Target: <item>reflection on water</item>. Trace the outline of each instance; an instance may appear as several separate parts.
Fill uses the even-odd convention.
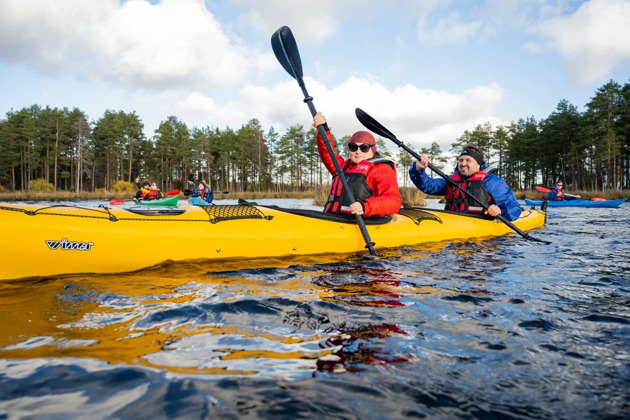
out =
[[[0,416],[150,418],[334,417],[347,418],[469,417],[623,418],[629,409],[630,349],[630,262],[629,203],[618,209],[551,209],[548,226],[536,233],[552,245],[524,241],[515,235],[456,243],[425,244],[383,252],[379,258],[343,255],[239,261],[194,261],[171,263],[129,274],[61,276],[0,283],[0,355]],[[298,207],[311,205],[295,199]]]

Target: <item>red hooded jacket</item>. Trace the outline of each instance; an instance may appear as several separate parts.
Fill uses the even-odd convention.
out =
[[[368,185],[373,192],[373,196],[364,200],[364,217],[368,217],[376,215],[384,216],[394,214],[398,212],[402,204],[402,199],[397,182],[397,175],[395,170],[387,164],[379,164],[373,166],[367,174],[366,181]],[[317,133],[317,140],[318,152],[325,166],[331,174],[335,173],[335,166],[319,133]],[[336,159],[342,169],[349,161],[335,152]],[[332,146],[331,131],[327,131],[327,135],[330,140]],[[349,168],[355,167],[354,163],[349,162]]]

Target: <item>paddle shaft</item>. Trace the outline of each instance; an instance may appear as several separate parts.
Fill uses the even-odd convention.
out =
[[[452,178],[448,176],[439,169],[429,162],[427,166],[430,169],[446,180],[450,184],[458,189],[462,193],[470,198],[486,210],[488,211],[489,205],[476,197],[465,190],[456,182]],[[500,214],[495,217],[502,222],[525,238],[547,243],[547,242],[532,237],[521,230],[502,215]],[[420,155],[406,146],[401,142],[398,143],[399,147],[401,147],[412,154],[417,160],[421,159]]]
[[[541,192],[543,192],[550,193],[551,191],[552,190],[544,187],[536,186],[535,189]],[[572,197],[576,197],[577,199],[577,195],[570,194],[566,193],[564,193],[564,195]]]
[[[219,192],[209,191],[213,194],[229,194],[229,191],[217,191]],[[198,185],[193,182],[194,181],[188,180],[188,183],[196,189],[198,188]],[[183,190],[186,191],[192,191],[190,190]]]
[[[185,189],[183,192],[183,193],[185,196],[189,196],[192,195],[192,190]],[[229,191],[220,191],[216,192],[210,192],[214,195],[221,194],[229,194]]]
[[[402,148],[418,160],[421,160],[421,156],[416,152],[406,145],[379,123],[366,113],[358,108],[357,108],[355,113],[359,119],[367,128],[384,137],[388,138],[395,143],[398,147]],[[456,182],[452,178],[448,176],[439,169],[429,162],[427,166],[454,187],[477,203],[487,211],[490,206],[465,190]],[[495,217],[523,237],[527,239],[544,243],[551,244],[549,242],[532,237],[521,230],[503,216],[500,214]]]
[[[323,125],[319,125],[317,129],[326,147],[328,153],[335,167],[335,170],[342,184],[343,190],[347,197],[350,203],[354,203],[356,200],[350,189],[346,178],[340,166],[339,162]],[[368,233],[362,216],[358,214],[355,214],[355,218],[360,228],[362,235],[370,254],[376,256],[377,254],[374,249],[374,245]],[[314,118],[317,112],[313,103],[313,98],[309,96],[303,81],[302,80],[300,86],[305,98],[304,100]]]
[[[288,27],[285,26],[278,29],[272,37],[272,47],[277,58],[280,63],[290,75],[296,79],[301,90],[304,96],[304,101],[307,105],[313,118],[316,116],[317,112],[313,103],[313,97],[308,94],[302,75],[301,62],[298,49],[292,33]],[[341,168],[325,129],[323,125],[318,125],[317,129],[326,147],[328,153],[335,167],[335,173],[339,178],[342,184],[343,192],[350,203],[354,203],[356,200],[350,189],[345,176]],[[376,256],[377,254],[366,227],[362,216],[355,213],[355,218],[359,227],[364,240],[371,255]]]

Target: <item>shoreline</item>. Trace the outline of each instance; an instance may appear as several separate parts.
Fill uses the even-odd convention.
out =
[[[0,202],[9,201],[70,201],[93,200],[104,200],[129,199],[133,196],[134,192],[113,192],[105,191],[76,193],[67,191],[52,192],[48,191],[36,191],[32,192],[20,191],[13,192],[0,191]],[[214,197],[218,199],[271,199],[275,198],[300,199],[311,198],[317,202],[323,199],[327,194],[327,188],[318,188],[313,190],[299,191],[235,192],[223,193]],[[571,191],[571,194],[580,194],[585,201],[594,198],[615,199],[626,198],[630,201],[630,190],[607,190],[603,191]],[[414,204],[421,203],[424,198],[443,198],[439,196],[428,196],[421,193],[413,187],[400,187],[401,193],[406,204]],[[517,199],[521,200],[526,198],[536,200],[545,199],[548,194],[534,190],[513,191]],[[179,199],[184,200],[189,198],[180,192]]]

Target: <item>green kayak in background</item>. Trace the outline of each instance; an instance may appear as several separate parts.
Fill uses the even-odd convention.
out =
[[[178,196],[176,195],[172,195],[174,196],[169,196],[162,198],[150,200],[139,200],[138,199],[137,204],[143,205],[160,206],[177,206],[178,200]]]

